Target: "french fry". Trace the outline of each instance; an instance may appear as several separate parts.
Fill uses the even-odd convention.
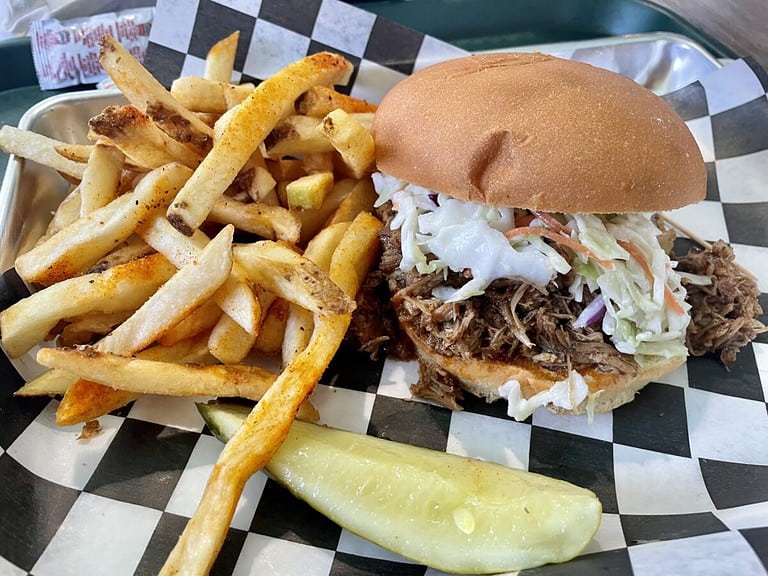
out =
[[[266,137],[264,142],[268,158],[278,158],[282,156],[297,156],[314,153],[334,151],[335,147],[322,131],[323,119],[310,116],[292,115],[277,124],[274,128]],[[373,114],[366,113],[352,115],[359,123],[369,131],[373,120]]]
[[[317,130],[322,120],[309,116],[293,115],[286,118],[276,125],[273,129],[265,138],[264,142],[267,158],[279,158],[283,156],[298,156],[312,153],[332,151],[334,146]]]
[[[192,338],[178,343],[172,346],[154,346],[139,352],[136,356],[143,359],[157,361],[183,363],[209,363],[213,359],[208,352],[207,334],[202,337]],[[13,394],[17,396],[27,397],[49,395],[62,395],[67,392],[68,388],[78,380],[77,376],[65,371],[57,369],[52,369],[29,381]],[[135,399],[135,394],[131,399]]]
[[[0,129],[0,149],[9,154],[14,154],[48,167],[77,180],[81,180],[85,169],[85,164],[66,159],[56,152],[56,148],[66,144],[42,135],[4,124]]]
[[[215,294],[229,277],[232,266],[232,247],[233,227],[227,226],[199,253],[197,258],[180,269],[164,284],[127,320],[100,342],[98,346],[100,351],[111,352],[122,354],[131,354],[143,349],[155,341],[180,320]]]
[[[300,114],[321,118],[336,109],[341,109],[348,113],[375,113],[377,106],[360,99],[340,93],[330,87],[322,86],[315,86],[306,91],[303,95],[298,98],[296,102],[296,111]]]
[[[104,144],[96,144],[90,153],[80,186],[80,215],[84,216],[96,209],[104,206],[116,198],[118,194],[118,190],[124,162],[124,156],[119,150]]]
[[[301,157],[302,165],[306,173],[309,175],[319,172],[334,172],[335,164],[335,151],[328,151],[326,152],[320,152],[305,154]]]
[[[297,215],[285,208],[260,202],[245,203],[223,196],[215,201],[208,216],[210,221],[226,224],[232,224],[238,229],[256,234],[267,239],[280,240],[295,244],[299,240],[301,231],[301,221]]]
[[[249,333],[227,315],[222,315],[211,331],[208,344],[211,354],[224,364],[239,364],[247,357],[255,342],[257,337],[257,333]]]
[[[100,63],[129,102],[145,113],[169,136],[180,143],[190,145],[198,152],[204,153],[208,150],[213,133],[212,129],[190,111],[178,103],[164,87],[123,47],[111,36],[105,35],[100,38]]]
[[[275,189],[277,182],[269,171],[265,166],[255,166],[251,185],[248,189],[248,194],[254,202],[260,202],[273,205],[279,204]]]
[[[25,397],[46,396],[64,395],[69,387],[77,381],[77,376],[61,370],[53,370],[49,370],[28,382],[14,393],[15,396]]]
[[[209,80],[221,82],[229,82],[231,81],[240,33],[236,31],[214,44],[209,50],[206,57],[204,73],[204,77]]]
[[[332,189],[334,184],[334,176],[332,172],[319,172],[302,177],[289,183],[286,185],[286,192],[289,209],[305,209],[314,210],[320,208],[325,198]],[[298,234],[296,240],[298,240]]]
[[[309,397],[342,341],[350,319],[348,315],[326,317],[317,315],[315,319],[315,329],[309,344],[280,374],[248,416],[231,440],[224,447],[214,467],[199,505],[160,572],[161,576],[181,574],[207,574],[225,538],[237,503],[245,483],[251,475],[264,466],[282,443],[301,404]]]
[[[351,169],[354,178],[360,178],[372,171],[375,157],[375,146],[370,130],[355,118],[342,110],[337,109],[324,117],[319,129],[328,139],[339,153],[347,166]]]
[[[177,162],[194,169],[200,162],[202,157],[199,152],[173,139],[163,131],[145,114],[135,106],[126,105],[122,106],[110,106],[89,120],[89,137],[94,140],[106,142],[122,151],[135,165],[144,170],[150,170],[172,162]]]
[[[3,346],[7,354],[13,358],[19,357],[41,342],[55,325],[64,318],[73,317],[95,311],[107,313],[136,309],[165,282],[173,275],[175,269],[163,256],[155,255],[114,267],[101,273],[93,273],[75,277],[52,285],[21,300],[0,313],[0,330]]]
[[[254,344],[254,350],[268,356],[276,356],[280,354],[285,332],[290,303],[281,299],[276,299],[269,307],[265,315],[256,340]]]
[[[190,313],[170,329],[158,339],[159,344],[166,346],[171,346],[203,333],[212,329],[222,316],[222,310],[212,298]]]
[[[174,396],[194,396],[235,397],[253,400],[260,400],[275,380],[277,375],[261,367],[245,365],[212,365],[180,363],[136,357],[132,358],[109,353],[99,352],[91,348],[69,349],[41,349],[36,356],[42,365],[136,395],[155,394]],[[298,408],[297,417],[306,421],[316,421],[319,415],[310,402],[305,402]]]
[[[255,88],[255,84],[247,83],[236,85],[223,81],[215,81],[195,76],[187,76],[176,79],[172,84],[170,93],[180,104],[195,112],[222,114],[233,107],[241,103]]]
[[[313,329],[313,316],[311,311],[291,303],[283,332],[281,349],[282,355],[282,366],[288,365],[292,359],[308,345]],[[349,222],[341,222],[324,228],[309,242],[304,253],[305,257],[317,264],[325,272],[329,272],[333,253],[349,227]]]
[[[233,250],[235,258],[242,265],[253,282],[277,296],[308,309],[317,314],[328,315],[349,314],[354,310],[355,301],[344,294],[316,264],[297,253],[291,248],[283,244],[271,241],[260,241],[251,244],[234,246]]]
[[[300,243],[305,244],[319,232],[325,224],[333,215],[345,198],[350,195],[357,184],[357,181],[352,179],[337,179],[332,190],[326,196],[321,206],[315,210],[299,211],[295,213],[301,221],[301,234]]]
[[[97,344],[98,351],[129,355],[145,348],[157,340],[184,317],[212,296],[228,277],[232,266],[232,253],[231,246],[233,231],[231,226],[223,230],[209,243],[196,260],[179,270],[159,289],[127,320]],[[81,379],[76,382],[67,390],[57,410],[56,419],[58,424],[65,425],[91,420],[119,407],[130,401],[131,395]]]
[[[371,180],[368,178],[364,178],[356,183],[350,192],[340,203],[329,220],[327,221],[326,226],[330,226],[340,222],[350,222],[356,218],[361,212],[372,212],[377,196]]]
[[[382,225],[381,221],[369,213],[363,211],[352,222],[333,253],[330,265],[329,274],[332,280],[348,295],[355,296],[368,272],[378,256],[379,246],[378,233]]]
[[[138,232],[146,242],[159,252],[164,254],[178,269],[196,260],[201,250],[209,243],[208,237],[198,230],[189,238],[177,231],[161,214],[155,214]],[[253,335],[257,332],[262,312],[260,303],[249,286],[245,272],[238,263],[234,261],[229,278],[214,296],[215,303],[245,330]]]
[[[267,158],[265,161],[267,168],[277,183],[293,180],[306,175],[302,160],[291,158],[282,158],[275,160]]]
[[[84,164],[87,163],[94,146],[91,144],[80,144],[60,143],[54,146],[55,152],[64,158],[75,162]]]
[[[332,84],[346,79],[351,72],[351,64],[341,57],[324,52],[309,56],[284,68],[258,85],[248,98],[229,112],[231,116],[214,145],[168,209],[167,215],[172,224],[185,234],[190,235],[206,218],[216,200],[221,196],[241,169],[275,125],[292,110],[295,99],[310,87],[319,84]]]
[[[121,356],[117,354],[101,352],[89,347],[58,349],[44,348],[38,351],[37,358],[39,363],[50,368],[60,369],[109,387],[140,394],[159,394],[177,396],[205,395],[210,396],[228,396],[259,400],[276,378],[275,374],[257,366],[181,364]]]
[[[116,247],[88,269],[87,273],[101,272],[118,265],[125,264],[134,260],[145,257],[155,251],[137,235],[132,235],[124,242]]]
[[[147,218],[154,211],[170,202],[175,191],[179,190],[190,174],[190,170],[179,164],[169,164],[150,173],[142,180],[133,193],[120,196],[109,204],[72,223],[16,259],[15,265],[18,272],[27,282],[48,285],[77,275],[85,271],[118,244],[130,236],[142,220]]]
[[[122,310],[120,311],[106,313],[102,312],[92,312],[71,319],[67,319],[67,323],[61,330],[57,339],[57,346],[70,347],[80,345],[87,344],[106,334],[132,314],[135,310]]]
[[[80,216],[80,189],[76,186],[63,200],[56,209],[47,227],[45,234],[37,241],[35,245],[41,244],[50,237],[66,226],[77,220]]]

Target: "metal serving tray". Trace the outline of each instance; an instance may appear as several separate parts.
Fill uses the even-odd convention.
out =
[[[623,74],[659,94],[668,93],[683,87],[719,68],[722,64],[700,44],[686,37],[672,33],[654,33],[652,34],[636,34],[607,38],[561,43],[532,45],[505,49],[507,51],[538,51],[573,60],[587,63]]]

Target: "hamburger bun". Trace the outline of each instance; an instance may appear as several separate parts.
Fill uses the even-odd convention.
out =
[[[698,146],[683,120],[659,97],[629,79],[606,70],[537,53],[504,53],[469,56],[429,66],[400,82],[383,98],[372,123],[378,170],[412,184],[465,201],[546,212],[607,214],[664,211],[697,202],[705,197],[706,171]],[[522,398],[528,399],[551,388],[557,382],[570,381],[569,371],[552,372],[519,355],[507,362],[488,360],[478,355],[439,353],[401,318],[401,326],[413,341],[420,361],[451,374],[465,390],[494,402],[509,391],[502,385],[517,380]],[[632,373],[598,371],[596,365],[582,365],[578,370],[590,390],[586,398],[570,409],[548,405],[556,411],[576,414],[605,412],[630,401],[644,385],[685,363],[684,354],[673,358],[643,359]]]
[[[663,211],[703,200],[707,175],[698,146],[684,122],[661,98],[629,79],[606,70],[537,53],[503,53],[470,56],[432,65],[401,81],[385,96],[376,113],[372,127],[378,169],[397,178],[464,200],[502,206],[571,213],[609,213]]]

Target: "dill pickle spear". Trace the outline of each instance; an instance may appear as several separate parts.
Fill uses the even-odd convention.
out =
[[[295,495],[344,528],[404,557],[446,572],[480,574],[519,570],[568,560],[583,550],[598,529],[601,518],[601,505],[594,493],[563,481],[490,463],[331,428],[295,421],[287,438],[266,467],[273,477]],[[248,413],[247,407],[231,404],[203,404],[198,407],[210,429],[222,442],[230,438]]]

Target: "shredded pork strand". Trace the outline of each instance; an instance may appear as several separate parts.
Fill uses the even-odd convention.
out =
[[[699,356],[709,353],[717,354],[726,368],[734,363],[740,349],[751,341],[765,328],[756,320],[763,312],[759,302],[759,290],[753,279],[747,276],[736,266],[732,248],[723,241],[718,241],[707,248],[691,250],[687,255],[678,259],[678,271],[711,277],[712,284],[703,286],[690,284],[686,286],[688,302],[692,305],[691,314],[692,318],[686,337],[686,345],[692,355]]]

